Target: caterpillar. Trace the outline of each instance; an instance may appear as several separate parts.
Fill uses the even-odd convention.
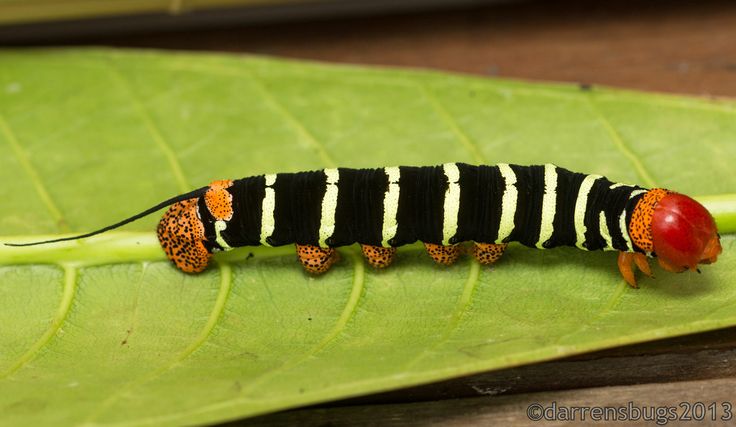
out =
[[[462,163],[447,163],[442,165],[417,167],[406,166],[365,169],[335,168],[307,172],[260,175],[236,180],[218,180],[205,187],[172,198],[122,221],[86,234],[44,241],[9,245],[26,246],[85,238],[119,227],[168,206],[157,228],[158,239],[168,258],[181,270],[188,273],[201,272],[206,268],[213,253],[243,246],[295,244],[299,260],[309,274],[325,273],[337,259],[336,247],[359,243],[369,264],[377,268],[387,267],[395,257],[397,247],[418,241],[423,242],[430,257],[439,264],[452,265],[464,250],[463,242],[472,242],[472,254],[481,264],[492,264],[499,259],[510,242],[541,249],[570,246],[590,251],[601,250],[619,251],[617,266],[628,285],[637,287],[633,265],[647,275],[652,276],[647,258],[657,258],[661,267],[672,272],[698,269],[698,264],[713,264],[721,252],[720,238],[713,218],[703,206],[688,196],[660,188],[650,189],[612,182],[600,175],[576,173],[552,164],[525,166],[505,164],[475,166]]]

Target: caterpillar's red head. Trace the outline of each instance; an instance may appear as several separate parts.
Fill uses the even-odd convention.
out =
[[[198,198],[193,198],[171,205],[160,221],[157,230],[157,234],[161,245],[169,259],[181,270],[188,273],[202,272],[208,264],[211,255],[204,245],[205,236],[204,231],[204,226],[197,213]]]
[[[715,222],[713,218],[705,207],[690,197],[676,193],[669,193],[657,203],[652,216],[651,228],[653,248],[659,260],[659,264],[666,270],[677,272],[688,270],[696,270],[699,263],[708,264],[715,262],[722,250]]]
[[[696,270],[699,263],[709,264],[715,262],[722,250],[714,220],[708,211],[699,203],[690,197],[662,189],[651,189],[638,202],[632,214],[629,233],[634,243],[643,250],[656,253],[660,265],[668,271],[677,272],[688,270]]]

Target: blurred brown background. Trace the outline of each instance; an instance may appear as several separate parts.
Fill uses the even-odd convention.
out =
[[[567,81],[610,85],[647,90],[718,96],[736,96],[736,1],[641,1],[623,0],[612,2],[568,1],[366,1],[301,2],[188,12],[175,15],[154,14],[93,20],[36,24],[0,28],[0,43],[19,45],[78,44],[244,52],[337,62],[430,68],[477,74],[526,79]]]

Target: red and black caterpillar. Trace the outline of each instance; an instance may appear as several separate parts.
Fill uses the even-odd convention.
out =
[[[529,247],[546,248],[573,246],[587,250],[617,250],[619,271],[630,285],[636,286],[633,268],[634,263],[647,275],[651,275],[646,257],[657,257],[662,268],[675,272],[697,269],[698,264],[715,262],[722,249],[714,220],[703,206],[687,196],[662,189],[650,189],[615,183],[601,176],[576,173],[551,164],[528,166],[501,164],[491,166],[449,163],[439,166],[358,169],[340,168],[306,172],[254,176],[237,180],[221,180],[186,194],[175,197],[123,221],[84,235],[20,245],[30,245],[83,238],[121,226],[170,205],[157,227],[158,238],[169,259],[182,271],[193,273],[205,270],[213,252],[244,246],[296,244],[298,258],[309,273],[326,272],[337,259],[336,247],[359,243],[368,262],[375,267],[381,268],[390,265],[398,246],[421,241],[435,262],[450,265],[461,255],[463,242],[473,242],[472,253],[483,265],[497,261],[509,242],[518,242]]]

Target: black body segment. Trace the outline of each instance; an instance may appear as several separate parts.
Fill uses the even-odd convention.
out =
[[[632,212],[644,189],[636,186],[616,184],[603,177],[586,175],[550,165],[520,166],[516,165],[476,166],[458,163],[438,166],[399,167],[398,197],[391,201],[387,168],[363,169],[342,168],[329,171],[337,188],[337,203],[333,204],[326,200],[328,173],[323,171],[278,174],[271,188],[275,191],[274,228],[266,243],[276,246],[294,243],[302,245],[320,245],[320,231],[329,230],[326,246],[335,247],[358,243],[381,247],[384,237],[394,247],[419,241],[434,244],[474,241],[480,243],[502,243],[516,241],[531,247],[579,246],[588,250],[638,250],[630,241],[627,230]],[[261,229],[264,223],[266,181],[262,175],[234,181],[228,190],[233,196],[233,216],[220,236],[232,247],[264,243]],[[199,209],[210,248],[218,249],[213,219],[200,201]],[[545,191],[553,204],[547,215],[547,226],[543,217]],[[504,214],[507,219],[507,238],[500,242],[499,231]],[[386,235],[393,224],[396,228],[394,234]],[[450,182],[459,173],[456,184]]]
[[[264,195],[265,181],[263,175],[246,178],[235,181],[232,187],[228,190],[233,196],[233,217],[230,222],[233,225],[221,233],[224,238],[232,247],[256,245],[260,244],[261,211]]]
[[[458,224],[458,230],[454,243],[466,241],[489,242],[495,242],[498,232],[498,224],[500,220],[501,212],[502,190],[505,183],[497,167],[483,165],[479,166],[473,166],[465,164],[458,164],[460,172],[460,184],[461,188]]]
[[[274,187],[276,199],[274,216],[276,227],[269,240],[272,246],[278,246],[293,243],[305,245],[316,245],[318,241],[318,236],[321,213],[322,200],[326,189],[326,177],[323,171],[312,171],[296,173],[278,173]]]
[[[600,214],[610,202],[608,199],[610,195],[608,190],[613,183],[602,177],[594,182],[587,200],[584,221],[586,227],[585,236],[583,247],[588,250],[597,250],[602,249],[606,246],[606,242],[602,236],[600,224]]]
[[[342,246],[357,243],[379,246],[381,245],[381,228],[383,216],[383,200],[388,184],[387,176],[382,169],[366,169],[362,170],[343,168],[339,168],[338,199],[335,217],[335,232],[328,241],[330,246]]]
[[[505,242],[515,241],[519,242],[527,246],[534,247],[539,239],[542,207],[542,201],[544,193],[544,166],[539,165],[531,166],[526,166],[510,165],[516,176],[518,195],[514,220],[514,230]]]
[[[574,216],[576,204],[582,182],[586,176],[585,174],[566,171],[559,173],[564,169],[558,168],[557,186],[558,190],[556,194],[556,208],[553,222],[554,228],[552,236],[548,241],[543,243],[545,248],[550,248],[558,246],[575,246],[577,237],[574,225]]]
[[[418,241],[428,243],[440,244],[442,240],[442,228],[444,193],[447,187],[447,180],[440,166],[416,167],[405,167],[400,167],[401,175],[399,184],[401,189],[397,213],[398,227],[397,235],[391,241],[392,246],[400,246]]]

